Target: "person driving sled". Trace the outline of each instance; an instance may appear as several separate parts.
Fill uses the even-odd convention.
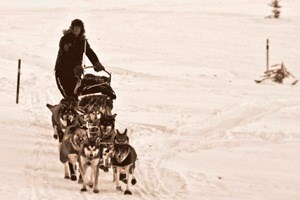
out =
[[[96,72],[98,72],[105,69],[94,52],[85,38],[85,30],[83,22],[79,19],[74,19],[71,23],[71,25],[68,30],[63,31],[64,34],[61,38],[59,44],[59,49],[56,61],[55,68],[55,74],[57,86],[64,98],[71,97],[78,97],[74,92],[75,87],[79,77],[80,77],[83,72],[83,70],[81,66],[83,57],[84,49],[86,49],[86,54],[89,59],[93,65]]]

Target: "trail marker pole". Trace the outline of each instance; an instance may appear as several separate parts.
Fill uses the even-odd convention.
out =
[[[17,81],[17,85],[16,100],[16,104],[18,104],[19,100],[19,89],[20,81],[21,67],[21,59],[19,59],[18,62],[18,70]]]
[[[269,68],[269,39],[267,39],[266,44],[266,71],[268,74]]]

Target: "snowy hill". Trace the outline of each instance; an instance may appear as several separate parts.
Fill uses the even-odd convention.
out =
[[[199,0],[172,1],[128,0],[120,2],[90,0],[58,1],[11,0],[9,5],[0,3],[1,28],[0,81],[1,88],[0,149],[2,161],[0,167],[0,199],[180,199],[291,200],[300,199],[300,155],[300,85],[292,86],[286,82],[282,85],[269,82],[257,84],[253,81],[264,74],[266,62],[266,39],[270,39],[270,64],[284,63],[291,73],[300,78],[300,27],[299,1],[291,0],[282,1],[281,15],[280,19],[265,19],[271,13],[270,1],[252,0],[203,1]],[[112,172],[100,174],[100,193],[80,192],[80,184],[63,179],[63,167],[58,158],[58,144],[52,137],[51,114],[45,103],[56,104],[62,98],[56,86],[53,71],[62,30],[68,28],[71,20],[79,18],[84,21],[89,42],[103,64],[112,74],[112,85],[117,95],[113,112],[118,114],[116,118],[116,127],[121,130],[128,128],[131,144],[135,147],[139,157],[136,173],[138,184],[132,187],[133,196],[128,197],[115,190],[115,185],[112,181]],[[18,59],[22,59],[20,98],[19,104],[15,104]]]

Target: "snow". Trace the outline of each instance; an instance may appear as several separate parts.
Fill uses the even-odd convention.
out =
[[[280,19],[265,19],[271,12],[270,1],[252,0],[209,0],[174,0],[152,1],[148,0],[102,1],[91,0],[61,1],[10,0],[9,4],[2,2],[0,6],[1,28],[0,81],[1,88],[0,149],[0,195],[1,199],[186,199],[204,199],[215,200],[233,199],[300,200],[300,125],[300,106],[299,85],[291,86],[288,81],[280,85],[268,81],[258,85],[254,81],[264,74],[266,63],[266,39],[270,39],[270,65],[283,62],[289,71],[296,76],[300,77],[300,37],[300,2],[293,0],[279,1],[282,6]],[[117,113],[116,126],[121,131],[128,127],[131,144],[135,147],[139,158],[135,175],[139,183],[132,187],[133,197],[128,197],[115,190],[115,185],[112,181],[112,172],[100,174],[100,194],[95,194],[91,191],[80,193],[80,184],[63,179],[63,167],[58,158],[58,143],[52,136],[51,115],[45,103],[56,104],[62,98],[56,86],[53,71],[62,30],[68,28],[72,19],[81,18],[85,23],[89,43],[108,71],[112,72],[112,85],[117,95],[112,112]],[[22,60],[19,104],[15,103],[18,58]]]

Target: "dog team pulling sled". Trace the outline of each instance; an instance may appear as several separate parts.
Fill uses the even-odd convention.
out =
[[[111,86],[111,74],[105,70],[106,76],[101,76],[85,73],[86,69],[95,67],[91,66],[83,69],[83,77],[78,77],[80,78],[75,88],[74,92],[79,98],[70,97],[62,99],[57,105],[46,105],[52,113],[52,124],[54,131],[54,138],[59,140],[59,156],[60,160],[64,165],[65,174],[64,178],[74,181],[78,180],[78,182],[83,184],[81,190],[82,192],[87,191],[87,186],[92,187],[95,194],[99,192],[98,182],[100,174],[100,169],[107,173],[111,167],[113,170],[113,179],[116,184],[116,190],[121,191],[120,180],[126,184],[126,189],[124,194],[132,194],[129,188],[137,182],[134,176],[135,163],[137,159],[137,155],[134,149],[129,143],[129,139],[127,135],[127,129],[122,133],[115,128],[115,119],[118,114],[112,114],[113,101],[117,98]]]

